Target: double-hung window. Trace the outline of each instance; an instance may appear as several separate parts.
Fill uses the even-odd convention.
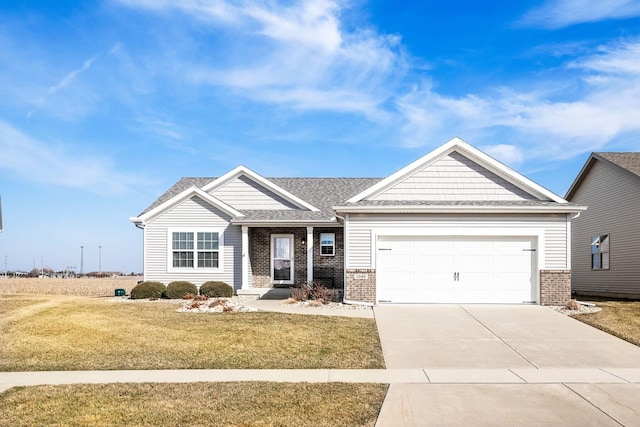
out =
[[[609,250],[610,252],[610,240],[609,235],[599,235],[597,236],[592,236],[591,241],[591,268],[594,270],[608,270],[610,267]]]
[[[221,259],[220,252],[222,234],[220,230],[216,230],[206,229],[202,230],[192,229],[169,230],[169,270],[186,269],[221,269],[220,260]]]
[[[331,256],[335,255],[335,233],[320,233],[320,254],[326,256]]]

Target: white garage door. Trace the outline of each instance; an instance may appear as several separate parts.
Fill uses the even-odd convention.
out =
[[[377,298],[379,302],[410,303],[526,303],[537,302],[535,273],[535,237],[427,237],[405,236],[380,236],[378,240],[377,273]]]

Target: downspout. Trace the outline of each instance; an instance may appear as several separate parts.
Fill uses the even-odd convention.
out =
[[[134,222],[134,225],[138,228],[142,230],[143,230],[143,264],[142,279],[144,282],[145,270],[146,272],[145,265],[146,260],[145,245],[145,225],[144,221],[140,222]]]
[[[567,215],[568,220],[567,221],[567,259],[566,270],[572,270],[572,221],[578,218],[581,214],[581,210],[571,215]]]

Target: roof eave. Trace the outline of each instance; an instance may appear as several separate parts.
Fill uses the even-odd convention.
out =
[[[331,220],[311,220],[307,219],[291,220],[257,220],[253,219],[234,218],[230,222],[235,225],[241,225],[253,227],[266,227],[270,226],[279,227],[290,225],[301,226],[316,226],[314,225],[323,226],[329,225],[336,226],[341,226],[341,224],[335,217]]]
[[[452,206],[448,205],[412,206],[401,205],[383,206],[338,206],[334,207],[335,212],[354,213],[548,213],[575,213],[582,212],[588,208],[584,206],[569,206],[562,204],[555,206],[492,206],[460,205]]]

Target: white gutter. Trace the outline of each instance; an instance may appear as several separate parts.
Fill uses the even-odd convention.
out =
[[[336,211],[350,213],[522,213],[578,213],[587,209],[583,206],[565,206],[561,205],[551,206],[489,206],[467,205],[431,205],[427,206],[413,205],[393,205],[389,206],[369,205],[362,205],[358,206],[336,206],[332,208]]]

